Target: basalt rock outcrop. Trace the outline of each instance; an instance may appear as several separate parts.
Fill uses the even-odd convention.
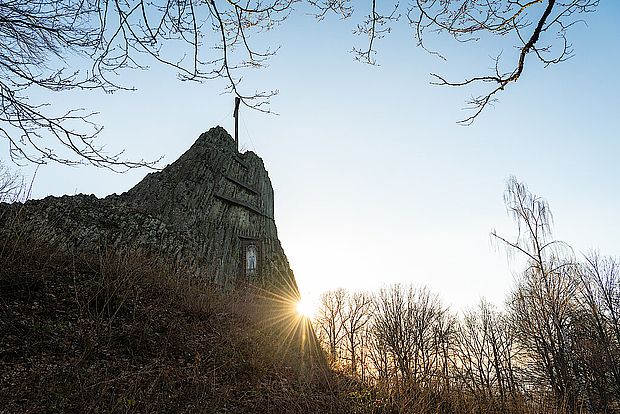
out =
[[[201,135],[188,151],[176,161],[160,171],[149,174],[133,188],[120,195],[114,194],[101,199],[91,195],[62,196],[11,204],[0,204],[0,229],[18,221],[21,235],[56,245],[64,251],[73,252],[107,249],[142,252],[158,260],[174,263],[176,268],[191,272],[199,280],[228,288],[248,283],[262,287],[273,283],[290,285],[296,290],[294,278],[278,238],[274,216],[274,201],[272,185],[262,160],[253,152],[239,153],[232,137],[222,127],[215,127]]]

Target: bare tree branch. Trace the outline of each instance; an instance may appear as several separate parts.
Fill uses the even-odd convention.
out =
[[[268,113],[270,100],[278,90],[242,92],[240,71],[262,67],[280,48],[254,49],[253,37],[277,27],[288,18],[297,4],[308,6],[318,21],[333,13],[342,19],[358,18],[351,0],[206,0],[201,2],[183,0],[0,0],[0,134],[10,142],[10,154],[16,161],[23,160],[40,163],[51,161],[72,165],[83,163],[120,170],[143,166],[152,167],[154,162],[122,160],[122,153],[110,155],[94,142],[102,128],[94,123],[93,113],[76,109],[60,114],[44,102],[30,102],[31,91],[101,90],[108,92],[134,89],[117,81],[117,75],[128,69],[147,69],[152,62],[176,70],[179,80],[203,82],[222,77],[228,85],[225,91],[239,97],[246,106]],[[457,83],[432,72],[433,84],[464,87],[479,83],[492,85],[489,89],[469,101],[473,114],[460,121],[464,125],[471,124],[486,107],[495,103],[497,94],[521,77],[528,57],[532,54],[545,65],[560,63],[572,56],[572,50],[566,36],[567,30],[579,20],[575,16],[595,10],[599,0],[496,0],[412,0],[406,10],[407,23],[414,29],[418,45],[431,53],[439,54],[426,46],[426,32],[447,34],[459,42],[473,42],[485,35],[506,37],[517,42],[519,52],[510,70],[501,69],[500,54],[496,59],[493,74],[473,76]],[[384,5],[371,0],[370,13],[362,16],[352,33],[368,37],[367,47],[352,49],[355,60],[376,66],[376,41],[391,32],[392,26],[400,21],[400,2]],[[544,33],[556,32],[558,44],[541,44]],[[56,150],[58,146],[69,151],[67,156]]]
[[[574,0],[567,2],[558,2],[554,0],[534,0],[526,2],[512,0],[492,2],[484,1],[459,2],[453,1],[416,0],[415,5],[410,7],[407,14],[411,26],[415,28],[419,44],[426,49],[423,42],[425,31],[446,32],[460,42],[478,41],[485,34],[496,36],[506,36],[514,32],[521,44],[516,62],[510,71],[499,71],[499,56],[495,61],[494,74],[468,78],[461,82],[449,81],[434,72],[430,75],[437,80],[431,84],[460,87],[482,82],[494,84],[492,88],[483,94],[473,97],[468,101],[469,107],[473,114],[459,121],[460,125],[471,125],[486,107],[496,102],[496,94],[521,77],[527,57],[532,51],[543,64],[548,65],[562,62],[571,57],[573,52],[566,38],[566,30],[576,22],[570,20],[574,14],[594,11],[598,4],[598,0]],[[555,57],[548,58],[544,55],[556,49],[551,46],[539,46],[541,35],[555,28],[561,43],[558,48]],[[536,21],[533,30],[527,35],[522,34],[532,27],[532,20]],[[541,11],[542,2],[547,3]]]

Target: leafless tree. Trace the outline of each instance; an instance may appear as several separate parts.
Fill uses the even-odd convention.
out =
[[[366,336],[367,369],[368,375],[378,387],[382,391],[387,394],[391,386],[391,382],[395,375],[395,365],[387,344],[386,338],[377,331],[377,327],[374,323],[374,317],[373,322],[366,331],[367,337]],[[374,296],[372,300],[376,301],[378,299]]]
[[[347,292],[343,289],[338,289],[326,292],[321,295],[315,320],[317,336],[326,348],[332,365],[338,365],[340,361],[342,354],[346,331],[345,330],[345,309],[347,298]]]
[[[445,346],[451,339],[450,333],[453,329],[452,319],[437,295],[432,294],[427,288],[414,288],[410,286],[395,285],[381,289],[378,295],[372,331],[375,338],[372,342],[385,348],[393,369],[385,369],[384,372],[395,376],[384,382],[394,384],[397,390],[402,387],[411,388],[430,388],[436,385],[438,379],[444,378],[447,364]]]
[[[582,350],[579,356],[581,363],[588,372],[590,391],[598,409],[602,411],[609,411],[620,402],[620,265],[616,259],[609,257],[602,257],[596,252],[590,252],[585,258],[585,262],[576,269],[579,281],[578,291],[574,298],[580,305],[579,311],[573,317],[578,327],[576,335],[581,345],[577,350]]]
[[[553,239],[551,232],[552,215],[546,200],[531,193],[525,184],[517,181],[515,176],[508,178],[504,199],[508,213],[518,225],[519,232],[516,241],[510,241],[500,236],[493,230],[491,234],[493,238],[503,244],[509,252],[523,255],[527,261],[527,267],[523,274],[523,280],[510,302],[515,316],[520,322],[520,331],[526,333],[522,340],[527,341],[527,335],[533,340],[532,351],[537,352],[545,364],[550,381],[558,395],[562,398],[569,396],[572,389],[572,382],[569,376],[574,377],[588,410],[592,412],[590,401],[573,352],[568,332],[571,327],[567,316],[570,311],[570,299],[574,293],[575,286],[572,276],[571,269],[575,264],[570,247],[563,242]]]
[[[198,82],[222,77],[228,80],[228,86],[245,104],[261,110],[275,92],[258,92],[248,95],[241,94],[237,87],[240,80],[233,73],[238,68],[259,67],[274,51],[257,51],[248,44],[249,34],[271,29],[287,16],[294,0],[282,0],[235,2],[206,1],[200,4],[190,0],[127,0],[121,1],[99,0],[0,0],[0,134],[9,141],[12,159],[40,163],[52,161],[70,165],[84,163],[115,169],[122,169],[154,165],[144,161],[136,162],[121,160],[122,153],[108,154],[93,142],[102,128],[92,121],[92,114],[78,108],[64,113],[55,113],[54,108],[43,102],[33,102],[30,96],[38,90],[57,92],[73,90],[101,90],[108,92],[129,88],[117,82],[114,77],[125,69],[143,69],[154,62],[175,68],[181,80]],[[244,57],[230,55],[237,47],[246,52]],[[68,154],[52,149],[59,144]]]
[[[322,20],[329,13],[335,13],[343,19],[357,19],[359,23],[353,33],[368,38],[367,47],[354,47],[352,51],[355,59],[375,65],[376,41],[391,31],[392,25],[404,19],[415,31],[418,44],[427,50],[426,32],[444,32],[461,42],[474,41],[484,35],[501,36],[519,46],[515,62],[507,69],[502,68],[497,57],[494,74],[474,76],[456,83],[433,73],[439,85],[464,86],[479,82],[493,84],[489,91],[470,100],[475,113],[460,122],[470,124],[495,98],[496,94],[521,77],[528,56],[532,54],[546,65],[565,61],[572,53],[566,34],[579,15],[596,9],[599,0],[541,1],[500,0],[496,1],[413,0],[404,8],[399,2],[379,3],[373,0],[356,8],[369,11],[360,17],[350,0],[248,0],[244,2],[212,0],[197,2],[190,0],[0,0],[0,133],[9,143],[13,159],[42,163],[50,160],[70,165],[84,163],[115,169],[152,166],[151,162],[122,160],[122,153],[108,154],[94,142],[102,127],[95,124],[91,113],[77,108],[63,113],[43,100],[35,101],[36,91],[102,90],[108,92],[131,88],[118,83],[115,77],[126,69],[145,69],[151,64],[166,65],[176,70],[181,80],[199,82],[223,77],[227,82],[227,90],[239,97],[244,105],[269,113],[269,100],[277,91],[241,91],[239,70],[260,67],[279,49],[274,47],[261,50],[254,47],[253,37],[276,27],[297,8]],[[557,33],[560,44],[552,48],[542,36],[551,32]]]
[[[343,322],[346,339],[346,348],[350,365],[351,372],[355,377],[358,372],[358,365],[361,365],[362,380],[364,377],[365,369],[364,364],[365,356],[366,328],[371,318],[371,312],[373,308],[373,303],[370,295],[364,292],[353,292],[348,295],[346,301]]]
[[[0,202],[13,202],[25,198],[25,183],[23,177],[13,171],[0,160]]]
[[[575,281],[568,272],[572,267],[563,267],[549,276],[546,284],[538,274],[531,270],[526,271],[509,298],[508,304],[517,340],[526,357],[521,362],[519,368],[522,372],[521,379],[526,387],[536,387],[544,393],[550,391],[558,404],[567,404],[573,407],[581,404],[578,397],[581,396],[586,405],[590,404],[589,395],[586,391],[583,361],[579,359],[580,345],[578,330],[579,325],[574,317],[579,311],[573,299],[578,289]]]
[[[475,398],[482,404],[488,405],[492,408],[506,410],[508,400],[514,395],[515,386],[514,375],[514,368],[515,350],[512,329],[501,314],[488,301],[482,300],[477,307],[468,311],[464,315],[457,338],[456,355],[458,368],[456,371],[464,385]]]
[[[412,312],[413,289],[410,285],[407,289],[401,285],[394,285],[387,288],[382,288],[377,297],[377,313],[374,320],[373,334],[377,337],[377,342],[386,348],[389,353],[391,361],[394,367],[395,378],[391,380],[398,386],[402,381],[409,381],[411,376],[410,364],[413,359],[414,345],[412,320],[411,316]]]

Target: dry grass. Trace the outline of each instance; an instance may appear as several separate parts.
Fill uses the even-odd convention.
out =
[[[403,390],[399,395],[386,395],[326,366],[307,320],[298,317],[291,300],[296,294],[280,290],[274,293],[250,288],[224,293],[213,287],[195,285],[190,275],[169,266],[154,265],[148,257],[103,249],[88,255],[72,255],[58,252],[54,247],[31,238],[27,240],[19,230],[18,220],[5,217],[0,228],[0,413],[57,412],[324,413],[530,413],[525,404],[517,402],[499,411],[496,405],[470,399],[456,391]]]
[[[0,413],[41,412],[348,412],[344,378],[324,368],[319,355],[302,344],[301,335],[306,324],[291,314],[273,315],[286,307],[250,289],[225,294],[212,287],[196,285],[186,274],[154,265],[150,258],[128,253],[105,251],[79,256],[59,253],[51,246],[21,237],[18,226],[5,226],[0,238]]]

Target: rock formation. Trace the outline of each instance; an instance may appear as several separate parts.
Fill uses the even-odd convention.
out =
[[[274,218],[273,191],[269,177],[261,159],[253,152],[238,153],[233,139],[222,127],[215,127],[200,136],[190,149],[176,161],[159,172],[150,173],[132,189],[120,195],[114,194],[104,198],[82,195],[54,197],[0,206],[0,230],[11,216],[12,221],[18,220],[20,229],[30,237],[56,244],[63,250],[72,252],[106,248],[143,252],[157,259],[175,263],[176,268],[188,269],[200,280],[227,288],[247,283],[263,287],[267,285],[284,283],[297,290],[293,275],[278,238]]]

